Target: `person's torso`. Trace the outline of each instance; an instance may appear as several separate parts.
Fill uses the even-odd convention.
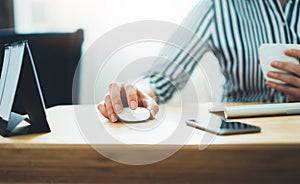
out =
[[[216,32],[212,34],[214,52],[218,59],[226,81],[224,85],[224,93],[223,100],[228,102],[243,101],[283,102],[287,99],[284,94],[275,91],[265,86],[265,81],[258,62],[258,48],[263,43],[295,43],[300,44],[300,24],[298,19],[300,18],[300,5],[299,0],[288,0],[282,8],[278,0],[230,0],[226,1],[222,0],[214,0],[215,15],[214,18],[215,20]]]

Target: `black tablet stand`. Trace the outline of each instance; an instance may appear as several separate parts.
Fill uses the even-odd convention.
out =
[[[17,135],[31,134],[38,133],[51,132],[46,118],[45,106],[41,89],[39,82],[37,73],[31,52],[29,46],[27,39],[25,41],[21,41],[11,44],[6,44],[5,49],[11,50],[15,49],[19,47],[22,52],[23,57],[17,62],[21,62],[21,68],[19,76],[15,76],[14,80],[18,80],[16,88],[11,91],[11,95],[13,95],[8,98],[13,98],[13,104],[2,104],[3,98],[7,97],[9,96],[3,96],[7,89],[6,87],[10,81],[5,81],[4,84],[3,89],[0,89],[1,94],[0,105],[0,110],[4,108],[6,113],[9,109],[10,114],[8,119],[1,116],[1,110],[0,113],[0,134],[5,137]],[[27,117],[21,115],[16,113],[12,112],[13,106],[18,103],[22,105],[27,113]],[[4,72],[3,71],[7,69],[6,73],[10,72],[10,68],[4,68],[2,67],[1,79],[6,76],[2,76]],[[28,124],[25,123],[25,125],[21,126],[20,122],[27,122]],[[11,51],[10,54],[14,54]],[[6,95],[8,92],[6,91]]]

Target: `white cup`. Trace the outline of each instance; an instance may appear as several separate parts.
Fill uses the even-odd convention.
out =
[[[280,70],[277,69],[272,67],[271,64],[272,61],[276,61],[289,62],[294,64],[299,65],[299,60],[293,57],[290,57],[284,54],[285,51],[289,49],[299,49],[300,51],[300,45],[296,44],[262,44],[259,48],[259,53],[260,65],[264,75],[265,79],[274,82],[281,84],[285,84],[285,82],[267,77],[267,73],[270,71],[285,73],[289,73],[288,72]]]

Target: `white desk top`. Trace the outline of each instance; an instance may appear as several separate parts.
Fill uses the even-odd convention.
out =
[[[52,132],[50,133],[12,137],[10,138],[0,138],[0,144],[8,144],[12,143],[17,144],[21,143],[36,144],[86,144],[117,145],[121,144],[146,145],[154,145],[158,144],[165,145],[199,145],[214,144],[218,145],[237,144],[300,144],[300,116],[285,116],[256,118],[240,119],[240,121],[260,126],[262,130],[261,133],[225,136],[216,136],[197,129],[185,125],[185,120],[192,118],[197,118],[203,120],[208,120],[210,116],[208,109],[212,107],[211,103],[199,104],[199,109],[196,105],[184,107],[168,105],[162,106],[156,120],[151,120],[144,123],[129,124],[119,123],[110,123],[103,117],[98,114],[94,105],[80,106],[59,106],[51,108],[47,110],[47,118]]]

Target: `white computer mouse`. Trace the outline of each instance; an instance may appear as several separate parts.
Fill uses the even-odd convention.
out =
[[[140,107],[136,108],[138,109],[132,110],[128,107],[124,107],[122,113],[118,114],[118,117],[120,121],[125,122],[133,122],[131,123],[137,122],[141,122],[146,121],[150,118],[150,114],[149,110],[145,108]]]

